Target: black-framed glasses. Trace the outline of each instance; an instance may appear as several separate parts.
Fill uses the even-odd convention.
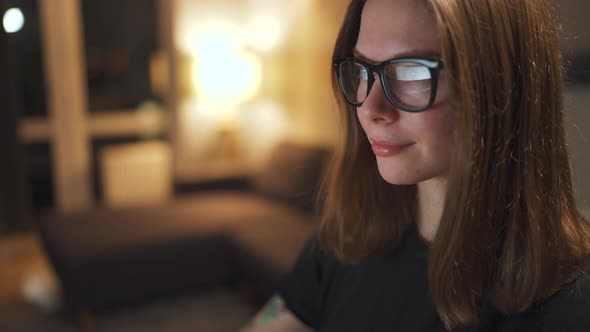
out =
[[[351,106],[360,107],[368,96],[375,81],[375,73],[379,75],[382,88],[388,101],[400,110],[411,112],[420,112],[428,109],[434,102],[436,95],[439,72],[443,65],[442,61],[438,60],[415,58],[402,58],[392,59],[379,63],[370,63],[354,57],[336,59],[333,63],[340,89],[345,99]]]

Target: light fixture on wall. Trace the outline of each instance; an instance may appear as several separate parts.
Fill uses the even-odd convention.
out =
[[[24,25],[25,21],[24,16],[22,12],[19,8],[9,8],[3,16],[3,26],[4,30],[8,33],[15,33],[21,30]]]
[[[194,60],[193,69],[193,83],[198,97],[208,104],[224,104],[233,105],[244,101],[252,97],[257,91],[260,85],[261,71],[260,63],[257,57],[253,54],[243,50],[236,50],[230,53],[210,51],[210,54],[199,56]]]
[[[261,76],[261,66],[260,61],[256,55],[244,49],[239,35],[240,31],[228,22],[216,21],[206,22],[195,28],[191,34],[192,45],[190,49],[193,57],[192,80],[195,91],[199,99],[206,103],[215,105],[224,104],[230,106],[240,103],[252,97],[259,88]]]
[[[218,119],[216,131],[217,135],[217,145],[213,150],[222,152],[223,158],[234,160],[238,159],[240,150],[236,134],[235,112],[238,105],[252,98],[259,88],[261,77],[261,66],[260,61],[256,55],[244,49],[241,40],[240,31],[228,22],[218,21],[204,22],[195,28],[189,36],[192,42],[190,49],[193,60],[192,73],[192,81],[195,93],[202,106],[209,110]]]

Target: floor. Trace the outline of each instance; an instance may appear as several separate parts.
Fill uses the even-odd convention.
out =
[[[64,315],[60,301],[59,284],[48,263],[38,239],[34,233],[25,234],[0,235],[0,331],[29,332],[70,332],[81,331],[81,327],[70,317]],[[135,331],[150,332],[161,331],[180,332],[189,331],[224,332],[237,331],[253,314],[253,308],[242,301],[230,291],[225,289],[212,289],[164,299],[94,315],[95,332],[122,332]]]

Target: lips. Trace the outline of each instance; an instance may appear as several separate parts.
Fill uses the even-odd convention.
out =
[[[415,143],[395,143],[384,141],[374,140],[370,139],[373,152],[376,156],[387,157],[398,155]]]

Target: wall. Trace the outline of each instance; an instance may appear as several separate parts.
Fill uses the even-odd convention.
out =
[[[588,23],[588,13],[590,13],[590,1],[584,0],[556,0],[557,8],[563,28],[562,37],[562,45],[565,53],[568,54],[585,52],[588,55],[590,51],[590,34],[588,31],[590,27]]]
[[[579,207],[590,221],[590,177],[586,174],[590,167],[590,110],[590,82],[586,81],[567,85],[565,107],[567,121],[567,129],[574,180],[574,188]],[[590,78],[590,60],[586,58],[590,56],[590,26],[588,22],[588,13],[590,13],[590,1],[584,0],[557,0],[558,10],[563,27],[562,34],[562,46],[566,62],[575,61],[583,61],[585,64],[575,63],[574,69],[587,72],[584,76]]]
[[[570,155],[573,172],[574,189],[579,207],[590,221],[590,176],[587,174],[590,169],[590,99],[590,82],[589,84],[570,86],[566,89],[566,99],[565,104],[567,129]]]

